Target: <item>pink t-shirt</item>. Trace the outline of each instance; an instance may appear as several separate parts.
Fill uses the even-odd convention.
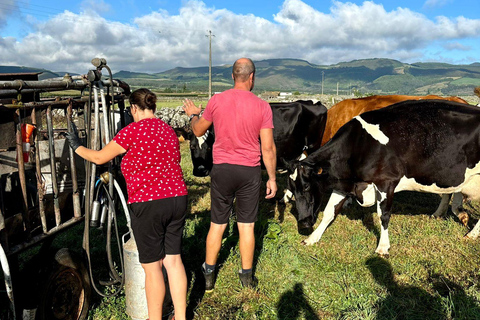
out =
[[[250,91],[235,89],[230,89],[226,91],[215,95],[209,100],[202,117],[214,124],[215,140],[213,147],[213,160],[214,164],[219,164],[224,163],[248,166],[259,166],[261,154],[259,135],[261,129],[273,128],[273,121],[271,107],[267,102],[259,98]]]
[[[159,199],[186,195],[187,191],[180,165],[181,156],[178,139],[173,129],[161,120],[154,118],[150,118],[135,122],[130,124],[117,133],[113,140],[127,151],[122,160],[121,165],[121,169],[127,183],[128,203],[145,202]]]

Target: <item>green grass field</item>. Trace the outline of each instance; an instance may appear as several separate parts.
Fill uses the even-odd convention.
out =
[[[209,225],[209,178],[192,177],[188,142],[182,142],[182,165],[189,190],[190,214],[187,219],[184,238],[183,257],[189,281],[188,302],[188,319],[269,319],[294,320],[341,319],[480,319],[480,292],[479,283],[480,249],[478,241],[463,239],[468,230],[458,222],[451,212],[446,220],[430,218],[441,198],[435,195],[406,192],[396,195],[389,231],[391,244],[390,257],[386,259],[374,253],[380,234],[379,221],[374,208],[364,208],[354,205],[344,210],[327,230],[321,240],[313,246],[302,246],[301,242],[305,237],[298,234],[292,205],[280,206],[274,201],[261,200],[259,219],[256,226],[255,274],[259,281],[258,289],[242,289],[237,274],[240,264],[238,245],[238,233],[233,219],[226,231],[219,259],[220,269],[214,292],[205,295],[200,265],[204,261],[205,240]],[[124,295],[110,299],[96,299],[88,319],[130,319],[125,313]],[[279,176],[280,194],[285,186],[285,177]]]

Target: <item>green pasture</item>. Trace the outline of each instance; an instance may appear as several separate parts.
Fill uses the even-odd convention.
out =
[[[219,260],[220,268],[214,292],[206,295],[203,290],[203,279],[200,268],[205,252],[205,242],[210,220],[209,178],[192,177],[188,142],[182,142],[182,165],[189,190],[190,212],[186,224],[183,247],[183,257],[189,281],[188,302],[188,319],[262,319],[266,320],[365,319],[480,319],[480,300],[479,281],[480,251],[479,242],[463,239],[468,230],[450,213],[446,219],[432,219],[428,216],[434,212],[440,200],[437,195],[404,192],[396,195],[391,223],[389,227],[391,246],[389,259],[374,254],[380,234],[379,221],[374,208],[363,209],[355,204],[344,210],[327,230],[320,242],[311,247],[300,244],[305,237],[298,234],[292,205],[281,206],[275,201],[261,200],[259,219],[256,226],[255,274],[259,281],[258,289],[242,289],[237,274],[240,264],[238,245],[238,234],[233,218],[225,234]],[[124,295],[109,299],[96,299],[88,319],[130,319],[125,313]],[[285,186],[285,177],[279,175],[280,194]]]

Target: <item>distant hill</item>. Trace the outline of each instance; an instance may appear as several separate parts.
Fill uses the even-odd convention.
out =
[[[420,95],[427,94],[450,95],[472,95],[474,88],[480,85],[480,62],[473,63],[468,65],[455,65],[444,63],[420,63],[407,64],[396,60],[379,58],[356,60],[329,65],[316,65],[304,60],[294,59],[271,59],[255,61],[257,72],[256,72],[255,92],[271,91],[284,91],[305,93],[348,94],[356,91],[365,94],[405,94]],[[121,71],[114,74],[114,78],[124,80],[133,87],[148,87],[163,91],[175,92],[188,91],[208,91],[208,66],[191,68],[177,67],[163,72],[155,73],[142,73],[127,71]],[[212,91],[222,91],[232,86],[233,82],[231,78],[231,65],[212,66]],[[41,79],[63,76],[65,73],[57,73],[42,69],[22,67],[6,67],[0,66],[0,73],[27,72],[42,72]]]
[[[47,79],[49,78],[60,77],[60,75],[54,72],[48,70],[36,68],[19,66],[0,66],[0,73],[42,73],[40,74],[39,75],[39,80]]]
[[[472,95],[474,88],[480,84],[480,63],[475,63],[468,65],[454,65],[443,63],[420,63],[408,64],[392,59],[373,58],[356,60],[329,65],[316,65],[303,60],[295,59],[269,59],[255,62],[257,70],[256,75],[255,91],[296,91],[308,93],[321,93],[323,80],[323,92],[331,94],[337,93],[342,94],[358,91],[364,93],[389,94],[405,94]],[[147,74],[130,75],[122,71],[113,76],[125,80],[133,86],[151,86],[162,90],[169,89],[175,91],[181,89],[206,91],[208,87],[208,67],[184,68],[179,67],[152,75],[151,81],[147,81]],[[212,85],[213,91],[222,91],[232,86],[231,73],[231,65],[212,66]]]

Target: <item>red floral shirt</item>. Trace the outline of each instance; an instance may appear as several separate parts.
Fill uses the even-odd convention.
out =
[[[183,173],[180,164],[181,157],[179,143],[175,133],[171,127],[161,120],[156,118],[148,118],[128,125],[119,132],[112,140],[127,150],[121,162],[121,170],[127,183],[128,203],[144,202],[165,198],[187,195],[187,189],[183,177]]]

